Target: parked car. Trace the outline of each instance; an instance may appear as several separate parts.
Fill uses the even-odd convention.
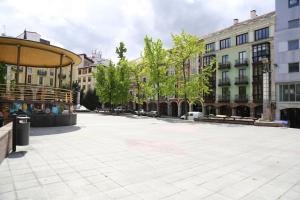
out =
[[[188,112],[187,115],[187,120],[195,120],[193,119],[198,118],[203,117],[203,116],[202,112]],[[179,118],[183,119],[186,119],[186,115],[183,115]]]
[[[144,115],[145,117],[146,113],[143,109],[138,109],[140,110],[133,112],[137,115]]]
[[[122,106],[117,106],[119,107],[114,108],[114,112],[125,112],[126,110],[126,108]]]
[[[151,111],[147,113],[147,116],[152,117],[158,117],[159,116],[157,111]]]

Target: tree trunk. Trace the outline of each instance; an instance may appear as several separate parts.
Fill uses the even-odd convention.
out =
[[[183,72],[184,84],[184,100],[185,106],[184,104],[185,111],[184,109],[185,113],[185,117],[186,121],[188,119],[187,112],[188,107],[187,106],[187,98],[186,85],[186,81],[185,66],[184,68],[185,63],[183,61],[182,68]]]

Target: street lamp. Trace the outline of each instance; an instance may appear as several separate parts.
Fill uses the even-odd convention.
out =
[[[272,121],[271,101],[271,76],[272,70],[270,66],[271,66],[268,58],[262,58],[261,63],[262,61],[263,66],[263,70],[262,71],[264,75],[263,82],[264,90],[263,96],[264,94],[264,107],[266,107],[264,114],[263,119],[268,121]],[[268,95],[264,93],[267,92],[268,92]]]

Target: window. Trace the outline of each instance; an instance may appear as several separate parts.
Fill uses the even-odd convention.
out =
[[[50,78],[50,86],[53,86],[53,78]]]
[[[260,29],[255,31],[255,41],[269,38],[269,27],[265,27],[267,28]]]
[[[80,69],[79,70],[79,75],[81,75],[81,73],[82,73]]]
[[[290,29],[299,27],[299,19],[296,19],[288,21],[288,28]]]
[[[244,52],[239,52],[239,63],[245,63],[247,59],[246,52],[247,51],[242,51]]]
[[[92,68],[88,68],[88,73],[91,73],[92,72]]]
[[[226,38],[228,39],[221,40],[220,43],[220,49],[223,49],[231,47],[230,46],[230,38]]]
[[[27,83],[30,84],[31,84],[31,75],[28,75],[27,79]]]
[[[228,80],[228,71],[223,71],[222,74],[222,80]]]
[[[206,48],[206,53],[209,53],[215,51],[215,42],[207,44],[206,43],[205,50]]]
[[[239,69],[239,77],[242,78],[246,76],[246,69]]]
[[[294,7],[299,5],[299,0],[289,0],[289,8]]]
[[[279,85],[279,100],[282,101],[300,101],[300,84],[289,84],[285,85]]]
[[[88,82],[91,82],[91,77],[88,77]]]
[[[248,42],[248,33],[244,33],[246,34],[243,34],[236,36],[236,45],[240,45],[244,44]]]
[[[83,77],[83,82],[86,82],[86,77]]]
[[[32,74],[32,69],[33,68],[29,67],[27,69],[28,74]]]
[[[39,77],[39,85],[43,85],[43,77]]]
[[[268,43],[264,43],[262,44],[254,45],[252,49],[253,53],[252,58],[253,56],[253,63],[258,63],[263,58],[269,58],[270,56],[270,44]]]
[[[223,55],[222,58],[222,64],[227,64],[229,61],[229,56],[227,55]]]
[[[54,76],[54,69],[50,69],[50,76]]]
[[[288,41],[288,50],[294,50],[299,49],[299,40],[290,40],[292,41]]]
[[[246,96],[246,87],[245,86],[241,86],[240,88],[239,86],[239,95],[242,96]]]
[[[208,66],[214,58],[214,56],[207,56],[203,57],[203,66]]]
[[[225,97],[229,97],[230,96],[230,92],[228,87],[223,87],[222,90],[222,96]]]
[[[299,72],[299,63],[289,63],[289,73],[295,72]]]

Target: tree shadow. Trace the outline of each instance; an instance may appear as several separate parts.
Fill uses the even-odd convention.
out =
[[[31,127],[30,132],[30,136],[40,136],[47,135],[60,134],[73,132],[77,131],[81,129],[81,127],[77,126],[62,126],[58,127]]]

